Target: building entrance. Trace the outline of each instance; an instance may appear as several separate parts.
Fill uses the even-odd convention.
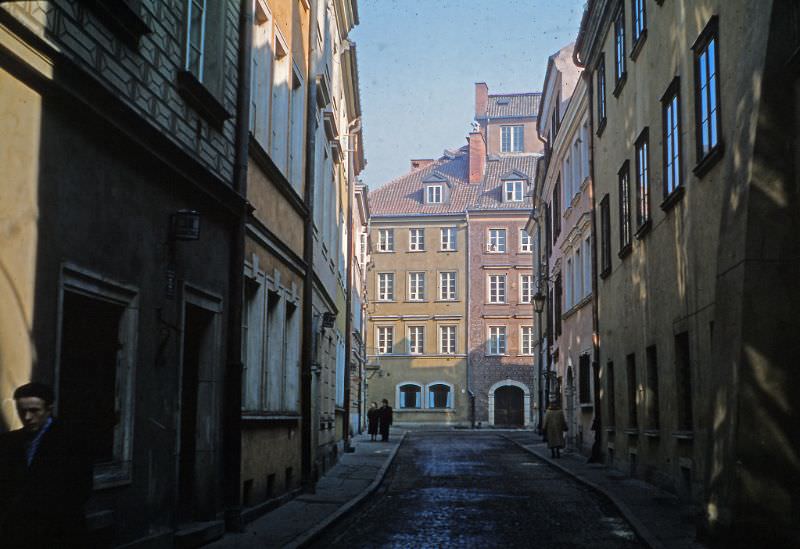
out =
[[[494,422],[495,426],[506,427],[524,427],[524,393],[522,389],[514,386],[502,386],[495,391],[494,406]]]

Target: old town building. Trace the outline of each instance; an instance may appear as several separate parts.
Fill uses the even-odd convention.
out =
[[[538,133],[545,146],[543,173],[536,190],[536,203],[544,228],[545,242],[537,261],[537,270],[543,274],[537,280],[537,290],[553,298],[547,304],[548,325],[552,328],[552,337],[547,339],[547,362],[541,370],[555,374],[545,374],[549,386],[543,401],[548,397],[556,399],[564,409],[568,424],[567,445],[585,453],[592,446],[593,394],[592,366],[593,356],[592,248],[591,207],[589,170],[589,126],[586,83],[580,77],[581,71],[573,62],[573,44],[561,49],[549,58],[540,107]]]
[[[671,489],[702,505],[705,529],[725,546],[796,545],[798,462],[795,350],[797,321],[794,304],[800,302],[794,276],[798,260],[796,191],[797,106],[798,3],[773,1],[754,3],[745,1],[595,0],[588,2],[575,49],[589,86],[592,118],[594,202],[597,221],[598,305],[603,441],[608,462]]]
[[[238,392],[238,305],[240,257],[236,245],[246,203],[241,193],[243,171],[237,168],[237,119],[239,3],[118,2],[113,9],[100,1],[4,2],[0,8],[0,146],[4,169],[0,184],[0,263],[4,274],[0,279],[0,354],[3,430],[19,426],[10,398],[14,387],[33,379],[53,384],[57,392],[57,415],[80,424],[93,440],[94,489],[87,511],[93,543],[118,545],[140,543],[169,547],[221,533],[231,479],[225,467],[228,441],[223,435],[230,409],[227,394]]]

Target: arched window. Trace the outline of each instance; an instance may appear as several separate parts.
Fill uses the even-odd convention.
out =
[[[422,407],[421,392],[421,387],[413,384],[404,384],[399,387],[399,400],[398,404],[400,409],[417,409]]]
[[[453,393],[450,386],[440,383],[428,385],[428,408],[435,409],[441,409],[452,408],[452,397]]]

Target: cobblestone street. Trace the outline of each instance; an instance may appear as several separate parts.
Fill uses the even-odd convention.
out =
[[[500,434],[491,432],[424,431],[411,433],[401,448],[381,488],[370,500],[317,543],[313,547],[531,547],[563,548],[574,547],[617,548],[644,547],[631,528],[609,502],[591,490],[521,450]]]

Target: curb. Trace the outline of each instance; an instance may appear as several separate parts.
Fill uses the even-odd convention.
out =
[[[506,435],[501,434],[502,437],[512,442],[522,449],[555,468],[603,495],[615,505],[626,520],[633,528],[642,541],[652,549],[666,549],[666,547],[635,515],[626,504],[613,494],[604,488],[583,476],[525,446],[521,443]]]
[[[284,549],[299,549],[308,546],[322,534],[326,530],[332,526],[370,495],[375,492],[383,480],[396,455],[406,438],[408,431],[404,431],[397,446],[394,448],[386,461],[379,470],[374,481],[357,496],[353,498],[308,531],[284,546]]]

